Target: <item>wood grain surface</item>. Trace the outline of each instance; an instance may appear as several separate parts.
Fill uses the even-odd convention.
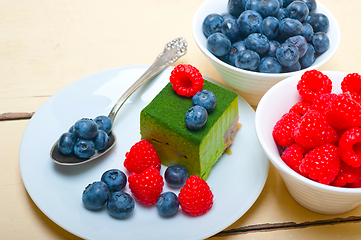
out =
[[[224,82],[198,48],[192,36],[191,26],[194,13],[204,0],[102,0],[0,0],[0,6],[0,235],[0,239],[80,239],[57,225],[41,212],[28,195],[22,181],[19,165],[19,150],[23,133],[32,115],[46,100],[64,87],[81,78],[96,72],[121,66],[151,64],[166,42],[178,37],[186,38],[189,45],[187,54],[176,63],[189,63],[197,67],[203,74],[219,81]],[[249,211],[229,227],[212,237],[214,239],[285,239],[316,239],[320,240],[347,239],[361,239],[361,206],[347,213],[336,215],[325,215],[312,212],[299,205],[290,195],[275,168],[271,165],[268,179],[262,193]],[[320,69],[361,73],[360,46],[361,30],[356,26],[361,20],[361,1],[320,0],[335,16],[339,23],[342,35],[339,49],[333,58]]]

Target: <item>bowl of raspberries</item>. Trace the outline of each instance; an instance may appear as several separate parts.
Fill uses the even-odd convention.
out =
[[[317,69],[331,59],[338,49],[340,42],[340,29],[336,19],[330,11],[320,3],[315,0],[206,0],[197,10],[193,19],[192,30],[194,38],[199,48],[215,68],[225,82],[234,89],[247,101],[253,106],[256,106],[266,91],[276,83],[294,74],[312,69]]]
[[[361,204],[361,77],[359,73],[350,73],[330,71],[320,71],[313,69],[290,77],[274,85],[262,98],[257,108],[255,119],[256,131],[259,141],[268,157],[280,174],[288,190],[294,199],[303,206],[313,211],[325,214],[340,214],[351,210]]]

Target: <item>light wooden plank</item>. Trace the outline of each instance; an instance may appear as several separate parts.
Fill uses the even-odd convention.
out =
[[[322,226],[312,226],[304,228],[292,229],[279,230],[275,231],[270,231],[256,232],[237,235],[229,236],[213,237],[209,239],[216,240],[234,240],[238,239],[247,240],[277,240],[282,239],[303,240],[307,239],[318,240],[356,240],[361,239],[361,233],[360,231],[361,225],[360,221],[355,223],[346,223]]]
[[[135,0],[131,1],[121,0],[90,1],[80,0],[39,0],[25,1],[1,0],[0,8],[0,114],[9,113],[15,114],[22,113],[29,114],[36,111],[48,98],[67,85],[83,77],[96,72],[120,66],[144,64],[151,64],[162,49],[165,43],[176,37],[185,37],[189,43],[188,52],[178,63],[189,63],[199,68],[202,73],[222,82],[222,80],[195,44],[191,30],[191,24],[194,13],[203,0],[157,0],[147,1]],[[361,216],[361,207],[342,215],[325,215],[314,213],[304,208],[293,200],[276,170],[271,166],[269,177],[264,190],[257,201],[245,215],[225,230],[239,231],[247,229],[245,234],[230,234],[216,239],[360,239],[359,227],[360,223],[348,223],[312,226],[296,229],[288,229],[289,224],[316,223],[320,221],[333,221],[338,218],[345,219],[357,218]],[[5,239],[79,239],[55,224],[40,211],[27,194],[21,179],[18,162],[18,153],[22,135],[28,121],[0,121],[0,236]],[[354,24],[361,21],[361,16],[358,12],[361,6],[361,2],[355,0],[350,5],[338,0],[319,0],[332,11],[339,22],[342,34],[341,45],[336,54],[321,70],[332,70],[361,73],[359,40],[360,34]],[[265,229],[268,224],[285,226],[285,229],[248,231],[253,228]]]

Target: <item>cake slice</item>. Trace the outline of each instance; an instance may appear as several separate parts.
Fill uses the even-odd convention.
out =
[[[140,131],[142,139],[147,139],[153,146],[156,150],[161,160],[163,165],[168,166],[175,164],[180,164],[187,168],[189,175],[196,175],[205,180],[208,178],[212,167],[218,160],[226,149],[232,144],[234,135],[239,127],[238,120],[238,96],[235,92],[230,91],[208,81],[204,80],[203,88],[214,93],[217,99],[217,103],[215,108],[212,112],[208,113],[208,118],[206,123],[200,130],[196,131],[189,130],[186,126],[185,121],[185,115],[189,108],[193,106],[191,97],[184,97],[177,94],[172,88],[171,83],[168,83],[159,93],[140,113]]]

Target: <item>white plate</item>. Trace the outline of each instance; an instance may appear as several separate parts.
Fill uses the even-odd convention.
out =
[[[158,214],[155,206],[145,207],[137,202],[133,213],[129,218],[121,220],[112,218],[104,207],[99,211],[90,211],[84,208],[81,200],[82,192],[88,184],[99,180],[103,172],[112,168],[117,168],[126,172],[123,166],[124,156],[133,144],[140,140],[139,125],[139,113],[169,81],[171,67],[166,69],[152,81],[143,86],[131,96],[119,111],[114,124],[113,129],[117,137],[117,142],[114,149],[101,159],[86,164],[75,166],[61,166],[54,163],[50,158],[49,151],[57,138],[79,119],[83,117],[93,118],[99,115],[107,115],[115,103],[124,91],[144,73],[149,66],[131,66],[107,70],[87,76],[67,86],[55,94],[38,109],[30,121],[24,133],[20,149],[20,168],[24,184],[30,196],[41,211],[57,224],[68,231],[80,237],[88,239],[183,239],[203,239],[211,236],[221,231],[236,221],[253,205],[263,188],[268,174],[269,162],[260,145],[256,136],[254,122],[255,112],[245,100],[239,99],[240,122],[243,126],[237,134],[231,149],[232,155],[224,154],[214,167],[207,181],[214,195],[214,204],[211,210],[203,216],[195,217],[189,216],[180,211],[172,218],[163,218]],[[160,173],[164,173],[165,168],[163,165]],[[163,191],[170,190],[166,185]],[[128,186],[124,191],[129,192]]]

